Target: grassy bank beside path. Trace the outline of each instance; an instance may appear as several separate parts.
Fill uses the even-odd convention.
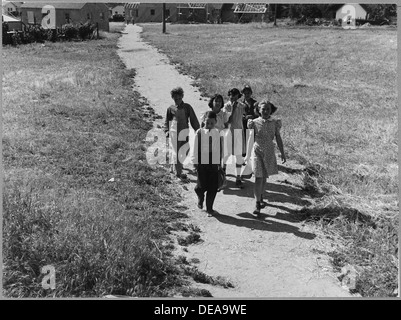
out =
[[[184,283],[171,254],[173,247],[169,239],[172,223],[186,216],[176,209],[178,195],[166,170],[149,166],[146,161],[144,138],[151,127],[152,116],[145,117],[138,93],[132,90],[134,71],[125,69],[116,52],[118,33],[109,33],[102,40],[79,42],[32,44],[16,47],[3,47],[3,155],[5,171],[3,197],[3,292],[6,297],[97,297],[107,294],[139,296],[168,296]],[[41,268],[48,265],[55,267],[55,290],[43,290]]]

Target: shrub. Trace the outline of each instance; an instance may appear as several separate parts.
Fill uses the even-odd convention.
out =
[[[84,40],[91,37],[95,29],[95,27],[94,25],[89,23],[84,23],[86,24],[82,24],[78,27],[78,31],[79,37],[83,40]]]
[[[3,29],[2,33],[3,39],[2,41],[3,45],[11,44],[15,45],[31,43],[35,42],[42,43],[46,41],[54,41],[78,39],[78,38],[83,40],[88,39],[93,39],[93,34],[96,29],[95,25],[88,22],[84,24],[77,25],[69,24],[64,25],[60,28],[57,29],[56,36],[54,39],[53,34],[53,30],[48,30],[44,29],[39,25],[30,25],[26,26],[24,31],[12,34],[11,35],[7,33],[8,29],[8,24],[3,22]]]
[[[77,37],[78,35],[78,29],[76,28],[71,24],[66,24],[68,25],[64,25],[61,30],[61,34],[63,35],[65,40],[69,40],[69,41]]]

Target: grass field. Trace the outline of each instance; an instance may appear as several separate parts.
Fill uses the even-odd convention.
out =
[[[226,97],[228,89],[248,84],[252,87],[257,100],[267,98],[280,108],[276,115],[283,119],[282,134],[286,151],[290,158],[296,159],[303,164],[317,168],[318,182],[323,185],[334,185],[341,194],[327,194],[318,200],[315,207],[303,210],[311,216],[322,216],[335,213],[329,223],[324,224],[325,228],[340,235],[344,242],[334,253],[333,263],[339,267],[349,263],[363,267],[363,272],[359,279],[357,291],[366,296],[391,296],[397,286],[398,262],[398,132],[396,74],[397,48],[397,28],[383,28],[352,30],[321,28],[274,28],[261,24],[233,25],[168,25],[166,34],[162,34],[160,25],[144,25],[143,38],[163,51],[179,69],[193,77],[205,96],[221,93]],[[345,214],[352,212],[354,208],[375,218],[374,227],[361,223],[349,223],[349,219],[338,219]]]
[[[100,40],[83,42],[33,44],[17,47],[3,47],[3,156],[5,168],[3,202],[3,294],[8,297],[96,297],[108,294],[140,296],[170,296],[182,286],[187,294],[197,295],[187,287],[184,272],[173,259],[171,252],[174,247],[168,237],[177,221],[185,217],[176,207],[178,196],[172,180],[163,168],[149,167],[146,162],[144,139],[152,124],[144,119],[142,106],[138,101],[138,93],[132,91],[133,71],[126,70],[116,54],[118,33],[110,33]],[[54,265],[56,273],[56,290],[46,290],[42,288],[41,268],[47,265]]]

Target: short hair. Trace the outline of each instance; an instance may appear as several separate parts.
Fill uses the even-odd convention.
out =
[[[253,92],[250,86],[249,85],[245,85],[243,89],[242,88],[242,93],[246,93],[244,92],[249,91],[252,95]]]
[[[270,101],[266,100],[262,100],[262,101],[256,103],[255,106],[259,114],[261,114],[260,111],[261,104],[262,105],[270,105],[271,109],[271,114],[275,113],[277,111],[277,107],[273,105]]]
[[[171,90],[171,95],[172,97],[177,94],[183,96],[184,94],[184,92],[182,88],[181,87],[177,87]]]
[[[238,95],[240,99],[242,96],[242,95],[238,89],[237,88],[233,88],[228,91],[228,96],[234,95]]]
[[[213,119],[217,120],[217,116],[215,112],[213,111],[207,111],[205,114],[205,120],[208,119]]]
[[[223,96],[219,94],[215,94],[212,98],[210,98],[208,105],[212,110],[213,108],[213,104],[216,99],[220,98],[222,102],[222,108],[224,105],[224,101]]]

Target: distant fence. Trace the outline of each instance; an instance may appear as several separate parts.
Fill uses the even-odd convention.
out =
[[[99,33],[98,24],[87,23],[73,24],[68,24],[64,25],[60,28],[52,29],[45,29],[39,25],[27,25],[23,24],[23,31],[9,30],[8,22],[3,22],[2,27],[2,45],[13,45],[26,44],[36,42],[42,43],[46,41],[62,41],[99,39]]]

